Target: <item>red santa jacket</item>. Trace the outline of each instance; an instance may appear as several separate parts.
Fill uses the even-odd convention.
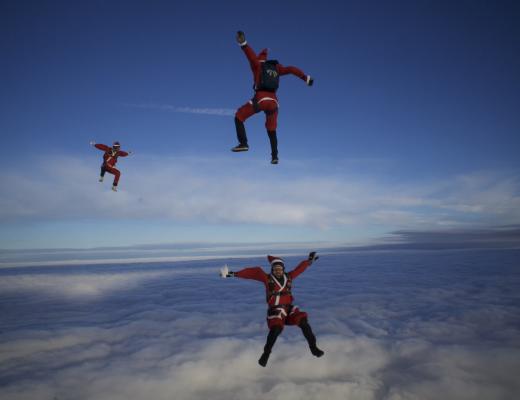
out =
[[[260,267],[248,267],[234,273],[234,275],[239,278],[257,280],[265,284],[267,302],[269,306],[288,305],[293,303],[293,297],[291,291],[292,281],[298,276],[305,271],[310,264],[309,260],[306,260],[299,263],[295,269],[287,273],[285,273],[280,283],[272,274],[268,274]]]
[[[123,151],[119,150],[115,150],[111,147],[108,146],[104,144],[95,144],[95,147],[100,150],[105,151],[105,154],[103,155],[104,165],[108,165],[110,167],[114,167],[117,162],[117,158],[120,157],[124,157],[128,156],[128,152]]]
[[[259,99],[269,97],[277,100],[275,92],[261,91],[256,91],[256,90],[260,83],[261,75],[261,63],[266,61],[267,57],[267,49],[263,49],[257,56],[251,47],[246,43],[241,46],[250,64],[254,79],[254,85],[256,93],[255,98]],[[303,71],[296,67],[292,66],[284,66],[278,63],[276,66],[279,76],[290,74],[294,75],[307,82],[307,84],[311,76],[306,75]]]

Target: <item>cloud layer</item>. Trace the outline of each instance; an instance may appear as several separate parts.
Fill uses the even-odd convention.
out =
[[[295,281],[296,303],[306,310],[325,356],[317,360],[311,355],[298,328],[286,327],[266,368],[256,365],[266,336],[263,288],[258,283],[236,279],[221,280],[216,273],[221,261],[205,261],[159,264],[92,266],[79,269],[50,268],[1,270],[0,302],[3,306],[0,328],[0,394],[3,399],[172,399],[331,399],[506,399],[519,397],[520,387],[516,376],[520,366],[520,282],[514,273],[519,253],[513,250],[488,251],[361,253],[326,255]],[[246,260],[228,260],[233,271],[245,265],[262,265],[264,258]],[[287,257],[287,265],[291,269],[302,257]]]
[[[67,219],[87,218],[118,219],[156,219],[190,223],[223,224],[252,224],[327,229],[341,227],[382,227],[388,230],[403,229],[420,229],[426,227],[461,227],[520,223],[520,183],[517,178],[492,174],[477,174],[453,177],[439,182],[405,183],[397,185],[353,175],[324,177],[301,171],[302,165],[289,163],[282,174],[274,174],[254,163],[246,165],[233,159],[208,160],[190,159],[154,160],[136,156],[121,163],[123,173],[118,194],[108,191],[109,182],[104,185],[96,182],[98,161],[66,158],[43,160],[36,169],[29,171],[4,171],[0,184],[11,189],[3,193],[0,202],[0,220],[11,221],[52,218]]]

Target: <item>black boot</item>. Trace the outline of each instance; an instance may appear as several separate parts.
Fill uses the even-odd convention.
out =
[[[265,346],[264,347],[264,351],[258,362],[262,367],[265,367],[267,363],[269,357],[273,346],[279,334],[282,332],[283,328],[278,326],[274,326],[276,327],[271,328],[268,335]]]
[[[249,149],[247,139],[247,137],[244,124],[236,116],[235,119],[235,123],[237,138],[240,144],[230,149],[234,152],[246,151]]]
[[[302,330],[302,332],[308,343],[311,352],[314,356],[319,357],[323,356],[324,352],[316,346],[316,338],[312,331],[312,330],[306,318],[305,318],[303,319],[302,319],[299,325]]]
[[[265,367],[267,363],[270,353],[270,352],[268,353],[264,352],[261,356],[259,360],[258,361],[259,365],[262,365],[260,366]]]
[[[271,149],[271,154],[272,158],[271,163],[274,164],[278,164],[278,156],[277,139],[277,135],[276,131],[268,131],[268,136],[270,141]]]

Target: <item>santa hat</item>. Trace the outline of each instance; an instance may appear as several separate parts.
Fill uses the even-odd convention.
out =
[[[258,55],[257,57],[259,61],[266,61],[267,59],[268,53],[268,49],[266,48],[264,48]]]
[[[120,147],[120,143],[117,141],[116,141],[113,143],[113,147]]]
[[[282,259],[279,257],[268,255],[267,257],[272,269],[276,266],[281,266],[284,270],[285,268],[284,263],[283,259]]]

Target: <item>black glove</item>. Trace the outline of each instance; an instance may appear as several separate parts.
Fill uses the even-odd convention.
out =
[[[308,79],[308,86],[312,86],[314,81],[314,79],[309,76]]]
[[[310,252],[309,255],[308,260],[311,264],[312,263],[318,259],[319,259],[319,256],[317,256],[316,252]]]
[[[241,45],[245,43],[246,41],[245,35],[243,31],[237,31],[236,38],[237,42]]]

